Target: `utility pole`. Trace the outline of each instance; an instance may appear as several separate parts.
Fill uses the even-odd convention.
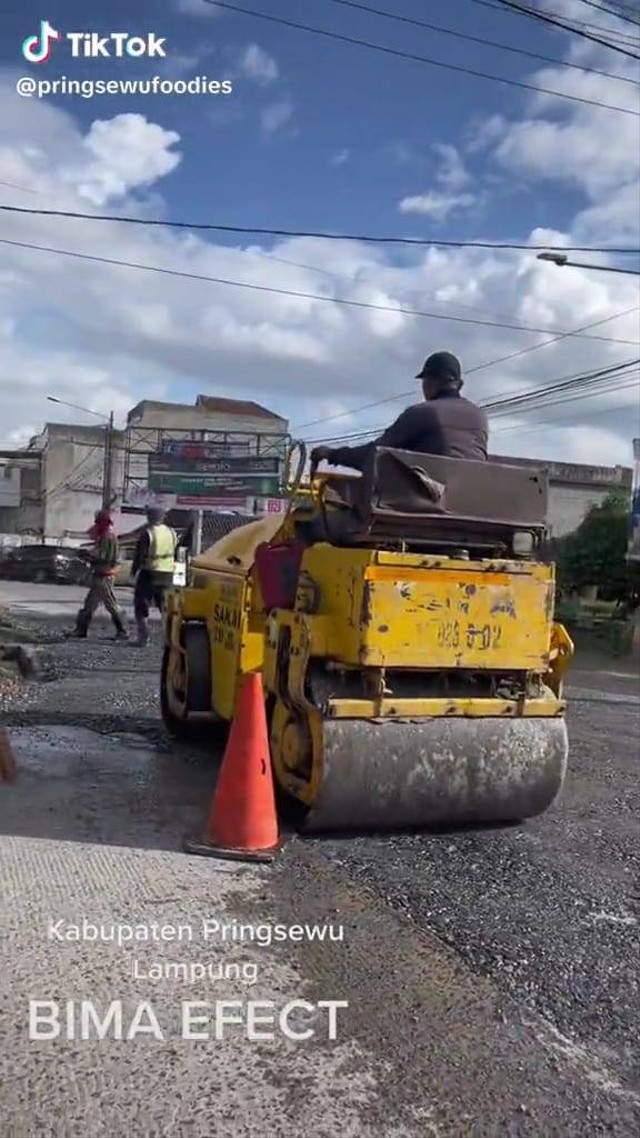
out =
[[[203,509],[198,509],[192,513],[193,527],[193,534],[191,556],[199,556],[202,551]]]
[[[112,410],[109,416],[108,424],[105,430],[104,465],[103,476],[103,490],[102,503],[103,509],[108,510],[111,506],[113,495],[114,438],[114,414]]]
[[[61,404],[94,416],[106,422],[104,441],[104,451],[102,493],[102,509],[110,509],[114,496],[114,461],[115,445],[114,412],[110,412],[108,418],[92,409],[71,403],[54,396],[48,395],[47,400],[57,404]]]

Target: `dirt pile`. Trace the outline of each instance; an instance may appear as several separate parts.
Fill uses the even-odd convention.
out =
[[[5,695],[25,680],[33,678],[37,673],[37,660],[33,645],[38,641],[31,631],[20,624],[5,606],[0,605],[0,691]]]

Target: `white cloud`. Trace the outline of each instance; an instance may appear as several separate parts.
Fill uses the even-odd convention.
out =
[[[278,68],[275,60],[257,44],[253,43],[244,48],[239,61],[239,71],[245,77],[266,86],[277,79],[279,74]]]
[[[437,181],[439,185],[453,192],[462,190],[472,182],[472,177],[465,167],[464,160],[454,145],[437,143],[433,145],[433,149],[439,158],[440,163],[437,175]]]
[[[181,160],[180,155],[170,149],[179,139],[179,135],[147,121],[144,116],[137,114],[121,114],[110,120],[95,120],[78,150],[77,158],[59,172],[61,181],[69,186],[76,186],[79,196],[101,207],[107,200],[124,196],[131,190],[150,186],[160,178],[174,170]]]
[[[430,217],[437,221],[443,221],[453,213],[463,211],[474,205],[475,197],[471,194],[457,194],[435,191],[431,191],[425,194],[406,197],[399,204],[400,212],[417,214]]]
[[[162,71],[163,74],[172,79],[179,79],[185,77],[191,77],[195,74],[203,59],[206,52],[198,54],[194,53],[172,54],[158,64],[158,72]]]
[[[456,147],[450,144],[435,143],[432,148],[436,156],[433,163],[436,168],[435,186],[425,193],[407,196],[401,200],[398,207],[401,213],[418,214],[439,222],[446,220],[450,215],[470,210],[477,203],[477,195],[467,190],[473,179],[467,170],[463,159]]]
[[[332,166],[341,166],[348,162],[352,152],[346,148],[335,153],[330,160]]]
[[[528,348],[537,349],[468,376],[466,391],[478,399],[548,383],[571,374],[636,358],[634,345],[573,337],[542,347],[553,329],[560,332],[612,317],[639,304],[637,281],[622,276],[555,268],[526,253],[431,248],[398,256],[388,248],[350,242],[295,239],[232,248],[187,232],[86,221],[0,215],[0,237],[256,286],[253,290],[3,246],[0,273],[0,373],[3,419],[0,441],[15,439],[45,420],[73,414],[46,402],[47,393],[120,416],[142,397],[192,400],[199,391],[251,397],[290,417],[293,426],[321,419],[303,434],[310,438],[386,424],[417,392],[414,373],[429,351],[447,347],[459,354],[467,371]],[[163,213],[163,182],[181,159],[182,143],[177,135],[139,115],[122,115],[81,128],[68,113],[43,101],[17,99],[8,80],[0,88],[0,180],[32,192],[4,187],[3,198],[8,204],[86,211],[89,201],[105,213]],[[495,422],[494,448],[502,452],[610,463],[629,462],[634,391],[625,390]],[[630,226],[634,202],[621,136],[628,140],[625,117],[568,104],[561,118],[533,102],[528,121],[573,127],[567,146],[591,130],[600,140],[602,160],[610,166],[606,179],[583,164],[573,186],[581,201],[573,223],[563,232],[529,230],[532,243],[587,243],[587,235]],[[441,178],[448,179],[450,195],[468,193],[457,151],[439,150]],[[638,311],[593,329],[590,335],[638,341]],[[526,175],[536,189],[547,186],[546,152],[541,164],[526,163]],[[351,300],[364,307],[339,306],[306,296],[273,294],[268,288]],[[522,148],[495,158],[500,168],[523,170]],[[530,333],[481,325],[483,321],[531,325],[551,332]],[[354,408],[404,392],[410,394],[368,411]],[[519,121],[505,119],[505,136],[519,137]],[[265,125],[285,125],[290,107],[284,115],[272,115]],[[485,161],[502,141],[495,132]],[[410,316],[401,307],[434,315]],[[567,424],[562,435],[555,429],[560,418]],[[444,183],[429,192],[446,193]]]
[[[293,116],[293,106],[291,102],[287,100],[283,100],[266,107],[262,112],[261,118],[263,131],[268,135],[274,134],[287,125],[291,120]]]
[[[640,150],[638,146],[638,120],[624,115],[614,131],[609,131],[605,147],[601,133],[595,128],[592,115],[583,111],[564,121],[540,118],[508,124],[495,153],[499,161],[511,169],[548,182],[563,182],[573,187],[586,190],[592,199],[619,187],[621,176],[627,183],[637,179],[640,168]]]
[[[181,14],[202,18],[212,18],[221,14],[223,10],[216,5],[202,0],[174,0],[174,8]]]
[[[485,118],[473,117],[467,130],[467,140],[466,151],[471,154],[482,151],[497,142],[502,136],[505,129],[506,121],[502,115],[496,114]]]

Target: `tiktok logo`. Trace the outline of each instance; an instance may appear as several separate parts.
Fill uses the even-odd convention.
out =
[[[23,57],[29,62],[35,64],[41,64],[46,62],[51,58],[52,45],[54,41],[59,41],[63,36],[49,22],[40,20],[40,35],[29,36],[23,41],[22,48]]]

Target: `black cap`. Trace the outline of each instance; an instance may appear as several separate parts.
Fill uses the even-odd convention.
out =
[[[428,378],[441,379],[449,379],[457,383],[462,383],[462,372],[460,362],[456,356],[446,351],[442,351],[431,354],[426,360],[422,369],[414,378],[421,379]]]

